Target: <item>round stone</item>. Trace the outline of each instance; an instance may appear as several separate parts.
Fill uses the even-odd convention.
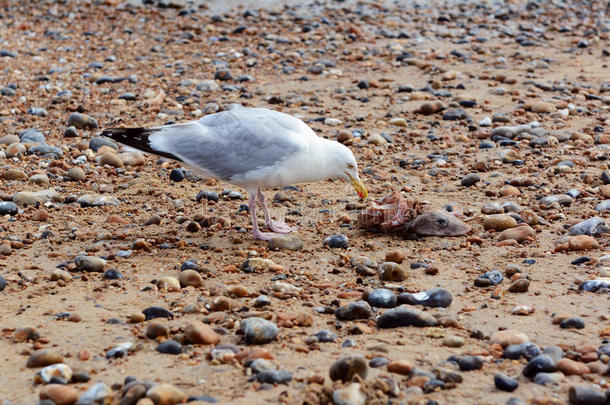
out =
[[[498,373],[494,375],[494,383],[496,387],[500,390],[508,392],[512,392],[518,388],[519,384],[517,380],[509,377],[502,373]]]
[[[340,380],[343,382],[350,382],[355,375],[359,375],[362,379],[366,379],[368,372],[368,365],[366,361],[362,356],[354,355],[348,355],[337,360],[329,367],[329,375],[332,381]]]
[[[277,337],[278,331],[278,327],[274,323],[258,317],[250,317],[242,321],[240,327],[244,335],[245,340],[247,344],[264,344],[273,341]]]

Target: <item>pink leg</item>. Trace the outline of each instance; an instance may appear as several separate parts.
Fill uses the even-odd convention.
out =
[[[266,226],[272,231],[278,233],[283,234],[291,233],[294,229],[283,222],[276,222],[272,220],[265,201],[265,197],[262,191],[258,188],[257,193],[258,199],[261,203],[264,213]]]
[[[282,234],[276,233],[266,233],[259,230],[256,213],[256,201],[257,193],[251,193],[248,204],[251,215],[252,223],[252,233],[255,239],[264,240],[269,240]]]

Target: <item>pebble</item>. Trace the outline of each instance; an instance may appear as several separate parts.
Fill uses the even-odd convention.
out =
[[[187,395],[183,391],[176,387],[172,385],[168,384],[159,384],[149,389],[146,393],[146,397],[152,401],[156,405],[173,405],[177,404],[182,403],[187,399]]]
[[[595,216],[570,227],[568,232],[570,236],[581,235],[588,235],[593,236],[601,234],[610,232],[610,228],[606,224],[603,218]]]
[[[190,270],[185,270],[181,272],[178,278],[179,283],[180,287],[184,288],[190,286],[197,288],[201,288],[204,284],[202,276],[197,271],[188,269]]]
[[[25,154],[26,154],[27,150],[25,146],[21,143],[11,143],[7,148],[5,152],[6,157],[9,158],[19,157]],[[5,177],[6,179],[6,174]]]
[[[383,313],[377,320],[378,327],[383,328],[391,328],[407,326],[429,327],[438,325],[438,321],[431,315],[422,311],[402,305],[396,308],[391,309]]]
[[[574,386],[570,387],[569,391],[569,395],[570,405],[603,405],[607,404],[608,396],[599,389],[597,387],[581,385],[582,386]]]
[[[85,114],[79,113],[71,113],[68,118],[66,125],[68,127],[72,126],[78,129],[87,129],[94,130],[98,128],[98,123],[96,119]]]
[[[518,388],[519,384],[517,380],[509,377],[502,373],[498,373],[494,375],[494,383],[496,387],[500,390],[508,392],[512,392]]]
[[[519,279],[514,282],[509,286],[508,291],[515,293],[523,293],[528,291],[530,285],[530,281],[524,278],[520,279]]]
[[[367,302],[363,301],[359,301],[350,303],[337,309],[335,312],[335,316],[340,320],[345,320],[368,319],[372,314],[372,308]]]
[[[40,190],[42,191],[30,192],[25,191],[21,192],[17,192],[12,195],[12,200],[15,204],[24,206],[25,205],[30,205],[34,206],[38,204],[43,204],[50,201],[56,202],[60,202],[64,199],[54,190]]]
[[[340,388],[333,391],[332,398],[334,405],[365,405],[367,399],[367,395],[361,391],[361,387],[359,383],[352,383],[344,387]]]
[[[434,289],[416,293],[401,293],[398,297],[398,304],[418,305],[422,305],[426,307],[448,307],[451,305],[453,298],[451,294],[448,290],[441,288]]]
[[[504,358],[517,360],[521,358],[526,358],[528,361],[543,353],[538,346],[531,342],[525,342],[518,344],[513,344],[506,346],[503,352],[503,356]]]
[[[77,401],[76,405],[95,405],[99,404],[110,403],[114,398],[114,394],[110,387],[103,383],[97,383],[90,387]]]
[[[278,332],[278,328],[274,323],[258,317],[251,317],[243,320],[240,327],[244,335],[245,341],[248,344],[263,344],[268,343],[276,339]]]
[[[487,272],[482,275],[477,277],[474,282],[474,285],[480,287],[486,287],[498,284],[502,282],[504,278],[501,272],[497,270],[493,270],[488,272]]]
[[[57,352],[52,350],[46,349],[41,349],[32,353],[27,360],[26,367],[30,368],[34,368],[45,367],[54,364],[63,362],[63,356]]]
[[[79,167],[73,167],[67,171],[65,176],[69,179],[75,181],[83,181],[86,179],[86,175],[83,169]]]
[[[577,235],[575,236],[570,236],[568,240],[569,249],[573,251],[579,251],[597,249],[599,248],[599,244],[596,239],[588,235]]]
[[[545,354],[540,354],[530,360],[526,366],[522,370],[523,375],[529,378],[533,378],[537,374],[541,372],[547,373],[551,373],[555,371],[555,363],[549,355]]]
[[[158,287],[160,291],[169,292],[176,292],[180,291],[181,288],[179,280],[175,277],[169,276],[168,276],[160,278],[157,282],[157,287]]]
[[[462,185],[460,186],[468,187],[472,186],[480,181],[481,181],[481,176],[475,173],[470,173],[463,177],[460,183]]]
[[[292,376],[289,372],[282,370],[266,370],[259,372],[256,376],[256,380],[260,383],[276,384],[283,383],[287,383],[292,380]]]
[[[516,227],[518,224],[516,220],[512,216],[504,214],[497,214],[493,215],[489,215],[484,218],[483,226],[485,230],[492,229],[496,231],[504,231],[504,230]],[[504,208],[501,209],[504,211]]]
[[[443,346],[456,348],[461,347],[465,344],[465,342],[464,338],[454,335],[450,335],[452,336],[445,337],[442,342]]]
[[[330,248],[342,248],[347,249],[348,247],[348,241],[349,243],[348,237],[342,234],[337,234],[324,239],[323,244],[324,245],[329,247]]]
[[[148,320],[156,318],[164,318],[173,319],[174,317],[173,313],[165,308],[156,306],[152,306],[145,309],[141,312],[145,315],[147,321]]]
[[[572,204],[573,199],[569,196],[565,194],[555,194],[557,195],[553,195],[542,198],[539,202],[543,207],[547,208],[556,203],[563,206],[568,206]]]
[[[51,382],[53,378],[61,378],[66,381],[70,381],[72,377],[73,373],[72,369],[68,365],[61,363],[57,363],[45,367],[36,373],[34,379],[34,383],[39,384],[46,384]]]
[[[405,280],[407,276],[406,270],[398,264],[393,262],[385,262],[380,264],[377,270],[377,273],[380,280],[383,281],[399,282]]]
[[[397,300],[396,295],[390,290],[381,288],[370,291],[366,299],[372,307],[383,308],[392,308],[396,306]]]
[[[57,384],[48,384],[41,388],[39,392],[39,398],[42,400],[50,400],[56,405],[72,405],[76,403],[79,397],[79,393],[77,389],[67,385]]]
[[[92,256],[78,256],[74,259],[78,271],[91,272],[103,272],[106,265],[106,261],[100,258]]]
[[[483,356],[473,356],[469,355],[457,356],[453,355],[448,358],[448,361],[457,363],[461,371],[471,371],[481,369],[483,365],[484,361]]]
[[[374,368],[378,368],[386,365],[389,364],[390,360],[385,357],[375,357],[369,361],[369,367]]]
[[[178,342],[174,340],[169,340],[164,342],[163,342],[157,346],[157,351],[164,354],[168,354],[177,355],[182,353],[182,345]]]
[[[490,343],[494,344],[498,344],[504,348],[511,345],[515,345],[525,343],[529,341],[529,339],[525,333],[512,329],[508,329],[495,332],[490,336]]]
[[[214,345],[219,342],[219,337],[213,329],[209,326],[199,321],[193,321],[185,327],[184,333],[186,340],[194,344]]]
[[[113,152],[108,151],[101,154],[101,155],[96,158],[96,162],[101,165],[106,165],[117,168],[120,168],[124,166],[124,164],[120,157],[115,153]]]
[[[602,279],[588,280],[584,282],[582,282],[579,286],[579,290],[583,291],[592,292],[597,292],[600,288],[610,289],[610,279],[606,278],[607,279]]]
[[[79,197],[76,201],[82,207],[89,207],[112,206],[118,206],[120,203],[116,197],[112,196],[92,194],[86,194]]]
[[[351,381],[355,375],[359,375],[363,380],[367,377],[369,368],[366,360],[362,356],[356,355],[348,355],[350,356],[345,356],[335,361],[329,368],[329,375],[331,380],[334,381],[340,380],[345,383]]]
[[[0,215],[8,215],[12,216],[18,213],[18,209],[17,205],[13,202],[7,201],[1,201],[0,204]]]
[[[580,318],[569,318],[562,320],[560,323],[560,327],[564,329],[584,329],[585,325],[585,321]]]
[[[280,235],[282,236],[275,237],[268,241],[268,248],[271,250],[286,250],[297,251],[302,250],[304,245],[301,239],[295,236],[291,235]]]
[[[562,372],[565,376],[574,375],[582,375],[591,373],[586,364],[584,363],[567,358],[563,358],[556,363],[556,370]]]
[[[412,364],[405,360],[395,360],[390,362],[387,366],[387,370],[390,372],[399,374],[404,375],[408,375],[411,371],[413,368]]]
[[[314,336],[317,340],[319,342],[335,342],[338,338],[338,336],[334,333],[328,330],[324,329],[315,333]]]
[[[522,243],[527,240],[535,237],[535,231],[530,226],[526,225],[521,225],[514,228],[503,230],[498,236],[498,240],[501,241],[510,240],[514,240],[518,243]]]
[[[563,374],[559,372],[540,372],[535,375],[533,380],[536,384],[543,385],[547,385],[558,384],[565,378]]]

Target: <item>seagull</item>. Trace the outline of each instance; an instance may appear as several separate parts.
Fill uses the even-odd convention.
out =
[[[338,142],[320,137],[302,120],[284,113],[262,108],[237,108],[231,110],[207,115],[196,121],[155,127],[117,128],[106,128],[101,135],[138,150],[182,162],[204,175],[245,189],[249,194],[249,209],[252,220],[252,233],[255,239],[267,240],[294,231],[286,223],[273,221],[266,204],[263,189],[320,181],[335,178],[349,180],[361,199],[366,199],[369,193],[358,175],[358,165],[350,149]],[[256,214],[257,201],[262,205],[266,226],[271,232],[260,232]]]

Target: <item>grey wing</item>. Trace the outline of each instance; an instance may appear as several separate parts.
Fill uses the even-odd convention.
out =
[[[228,181],[234,176],[265,167],[271,166],[297,152],[305,146],[304,141],[295,134],[271,120],[260,120],[231,120],[212,126],[204,125],[199,122],[172,125],[159,128],[150,138],[150,144],[153,149],[174,155],[189,164],[218,179]]]

